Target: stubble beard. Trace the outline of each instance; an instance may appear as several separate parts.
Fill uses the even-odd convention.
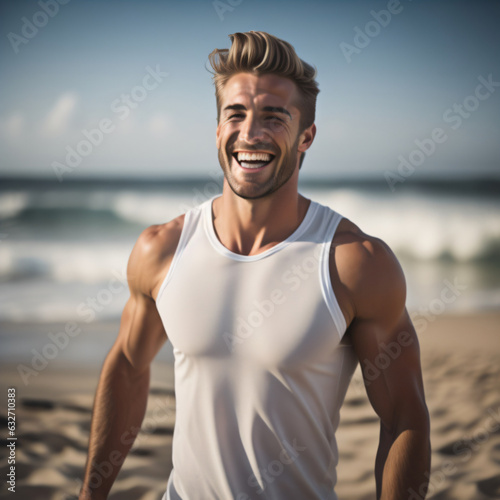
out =
[[[297,148],[299,141],[298,137],[291,150],[287,152],[274,172],[268,180],[263,183],[256,181],[251,183],[247,182],[245,187],[237,183],[231,171],[231,162],[233,158],[231,154],[229,154],[222,147],[218,151],[218,159],[226,180],[233,193],[244,199],[259,199],[270,195],[287,183],[294,173],[297,162],[298,155]]]

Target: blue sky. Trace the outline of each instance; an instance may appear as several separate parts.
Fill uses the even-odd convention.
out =
[[[397,174],[401,158],[414,164],[415,177],[485,175],[500,177],[500,87],[494,84],[500,81],[500,2],[478,1],[401,0],[375,1],[207,0],[183,1],[44,0],[1,2],[0,23],[0,142],[1,154],[0,175],[56,176],[54,164],[63,165],[75,179],[92,176],[197,176],[219,171],[215,143],[216,119],[214,89],[205,66],[211,49],[229,47],[228,33],[263,29],[293,44],[300,57],[317,67],[320,87],[316,121],[318,133],[302,169],[302,177],[384,177],[388,171]],[[84,130],[91,131],[102,125],[106,132],[90,134],[96,144],[85,145]],[[75,151],[83,153],[70,165],[67,160],[68,148]],[[430,142],[434,129],[439,140]],[[479,98],[474,96],[480,84]]]

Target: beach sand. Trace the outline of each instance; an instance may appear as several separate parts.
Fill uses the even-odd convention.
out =
[[[438,316],[419,333],[425,386],[432,427],[432,469],[430,473],[430,497],[439,500],[479,500],[500,498],[500,313]],[[1,405],[2,439],[0,470],[3,478],[1,498],[65,500],[77,497],[85,463],[92,404],[101,362],[114,337],[115,323],[109,323],[103,333],[99,324],[89,330],[88,336],[95,336],[94,345],[101,345],[102,358],[83,364],[72,360],[70,349],[24,385],[17,372],[18,360],[14,355],[1,367],[1,385],[4,402],[7,397],[7,387],[16,386],[17,445],[16,450],[16,496],[6,490],[7,460],[5,434],[7,423],[6,403]],[[159,500],[164,492],[171,467],[171,447],[175,413],[175,400],[172,388],[171,368],[163,361],[154,362],[148,409],[141,432],[117,479],[109,498],[113,500]],[[375,498],[373,468],[378,440],[378,421],[368,402],[358,369],[349,389],[341,415],[341,422],[337,435],[340,453],[337,493],[340,500],[370,500]],[[2,331],[17,329],[3,325]],[[409,498],[420,499],[418,490],[414,496]],[[22,333],[26,336],[27,326]]]

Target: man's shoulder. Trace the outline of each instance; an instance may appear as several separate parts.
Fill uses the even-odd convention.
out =
[[[183,214],[163,224],[152,225],[145,229],[138,238],[131,253],[128,265],[128,269],[129,283],[145,295],[153,296],[156,289],[162,278],[166,273],[176,251],[181,235],[184,224],[185,214]]]
[[[359,268],[363,269],[382,266],[386,270],[394,265],[397,261],[396,257],[387,243],[380,238],[363,232],[357,225],[347,218],[342,218],[338,226],[332,241],[332,247],[341,259],[347,259],[349,264],[353,264],[355,269]]]
[[[350,302],[352,311],[354,316],[376,314],[378,309],[387,301],[391,301],[398,306],[406,300],[406,285],[403,271],[397,258],[387,243],[380,238],[365,233],[355,224],[347,218],[343,218],[338,226],[332,242],[332,250],[330,256],[330,268],[332,280],[337,280],[339,285]]]
[[[176,250],[182,231],[184,224],[185,214],[183,214],[165,223],[161,224],[152,225],[148,227],[142,232],[137,241],[136,245],[141,254],[150,258],[158,258],[160,260]]]

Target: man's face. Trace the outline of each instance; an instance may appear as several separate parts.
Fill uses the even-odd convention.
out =
[[[288,181],[297,168],[300,154],[310,146],[314,137],[314,125],[299,135],[300,110],[296,107],[299,97],[296,85],[289,79],[273,75],[256,76],[249,73],[238,73],[229,79],[222,92],[220,118],[217,130],[218,157],[226,179],[233,192],[242,198],[251,199],[261,198],[275,191]]]

